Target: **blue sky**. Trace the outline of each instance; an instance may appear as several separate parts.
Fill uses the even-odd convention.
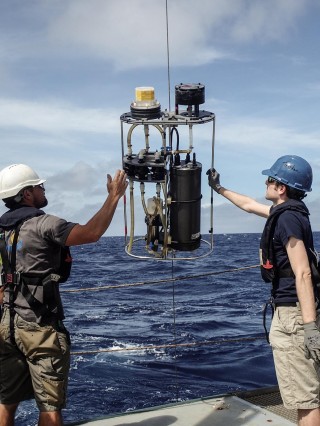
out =
[[[164,109],[169,109],[165,0],[1,0],[0,5],[0,119],[1,144],[0,169],[12,163],[27,163],[47,180],[46,187],[49,204],[45,211],[84,224],[102,204],[106,195],[105,183],[106,175],[121,167],[121,151],[120,114],[129,111],[137,86],[154,86],[156,97]],[[168,0],[171,104],[174,97],[174,85],[181,83],[200,82],[205,85],[206,101],[203,108],[216,114],[215,165],[221,175],[221,181],[224,186],[264,201],[265,185],[261,170],[270,167],[279,156],[286,154],[300,155],[310,162],[314,173],[313,191],[308,195],[306,202],[311,212],[314,231],[320,231],[320,119],[320,85],[319,34],[320,2],[310,0]],[[214,193],[214,233],[260,232],[265,221],[242,212]],[[209,228],[208,215],[210,195],[205,174],[211,160],[211,125],[204,125],[194,137],[194,149],[203,167],[202,232],[206,233]],[[123,203],[121,202],[107,235],[123,235]],[[137,215],[137,232],[145,233],[143,215]]]

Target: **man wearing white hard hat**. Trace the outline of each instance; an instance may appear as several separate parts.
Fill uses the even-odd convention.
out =
[[[118,170],[113,179],[108,175],[107,185],[108,195],[101,208],[84,226],[45,213],[42,209],[48,204],[44,186],[45,180],[40,178],[34,170],[25,164],[13,164],[0,171],[0,196],[9,210],[0,217],[0,252],[2,263],[1,285],[0,296],[3,296],[3,308],[0,326],[0,424],[4,426],[14,426],[14,418],[19,402],[31,398],[35,398],[39,411],[39,426],[59,426],[63,424],[61,409],[65,407],[66,395],[70,358],[70,343],[69,334],[63,323],[64,315],[59,292],[59,283],[66,281],[71,269],[71,259],[69,247],[98,241],[110,225],[119,200],[124,195],[127,185],[125,172]]]

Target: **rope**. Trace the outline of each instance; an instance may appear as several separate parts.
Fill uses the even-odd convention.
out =
[[[248,341],[260,340],[265,338],[265,336],[250,337],[230,338],[231,339],[226,338],[219,340],[212,340],[200,342],[184,343],[176,343],[176,336],[174,333],[174,344],[152,345],[144,346],[136,348],[114,348],[104,349],[102,348],[93,350],[79,351],[72,351],[70,355],[89,355],[101,353],[124,352],[149,350],[164,349],[175,349],[185,347],[196,347],[208,345],[215,345],[228,343],[232,342],[233,343]],[[132,287],[164,283],[195,279],[204,277],[229,273],[239,272],[259,267],[261,265],[252,265],[243,267],[199,274],[185,276],[173,277],[164,279],[122,284],[116,285],[109,285],[98,287],[93,287],[77,289],[71,289],[61,290],[61,292],[68,293],[74,293],[86,291],[97,291],[109,289],[114,289],[128,287]],[[175,308],[174,285],[173,287],[173,296],[174,328],[175,331]],[[175,353],[175,359],[176,357],[176,351]]]
[[[264,335],[252,337],[228,338],[224,338],[220,340],[212,340],[199,342],[185,343],[180,343],[157,345],[151,345],[143,346],[135,348],[117,348],[101,349],[82,351],[77,351],[71,352],[71,355],[86,355],[102,353],[123,352],[151,350],[162,349],[167,349],[183,347],[194,347],[210,345],[217,345],[229,343],[237,343],[246,341],[252,341],[265,339]]]
[[[158,284],[163,283],[194,279],[195,278],[201,278],[209,276],[219,275],[227,273],[240,272],[245,270],[252,269],[260,267],[260,265],[253,265],[244,267],[225,270],[221,271],[211,272],[200,274],[184,276],[179,276],[174,278],[170,278],[155,280],[143,281],[141,282],[127,283],[115,285],[108,285],[97,287],[92,287],[73,289],[61,289],[60,292],[67,293],[74,293],[88,291],[98,291],[110,289],[114,289],[126,287],[134,287],[138,286]]]

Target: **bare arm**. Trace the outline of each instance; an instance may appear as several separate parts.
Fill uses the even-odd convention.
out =
[[[95,242],[98,241],[108,228],[111,222],[120,198],[123,196],[127,187],[126,174],[122,171],[118,170],[113,179],[108,175],[107,187],[108,191],[108,197],[99,211],[84,225],[77,224],[72,229],[66,241],[66,246],[71,246]]]
[[[260,203],[259,203],[252,198],[235,192],[227,189],[223,187],[220,183],[220,174],[214,169],[210,169],[207,171],[208,179],[208,183],[214,191],[223,196],[239,208],[249,213],[253,213],[259,216],[267,218],[270,212],[270,206]]]
[[[245,211],[251,213],[267,218],[269,215],[270,210],[270,206],[265,204],[260,203],[250,197],[235,192],[227,189],[221,186],[219,193],[231,202],[236,206]]]
[[[3,302],[3,299],[5,286],[1,286],[0,289],[0,308],[1,310],[1,306]]]
[[[297,293],[301,309],[303,321],[305,323],[309,323],[316,320],[315,300],[314,295],[311,272],[307,253],[303,241],[295,238],[291,237],[287,243],[286,248],[291,267],[295,275]]]

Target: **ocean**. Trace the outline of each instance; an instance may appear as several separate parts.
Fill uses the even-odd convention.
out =
[[[72,248],[73,270],[70,280],[61,286],[66,318],[65,323],[71,334],[72,352],[67,407],[63,412],[65,424],[99,417],[106,415],[197,398],[276,385],[271,349],[264,336],[262,309],[270,294],[270,286],[261,280],[258,264],[258,253],[260,234],[240,234],[214,235],[214,251],[207,257],[196,260],[164,261],[137,260],[124,253],[124,237],[104,237],[96,244]],[[16,418],[16,426],[34,426],[37,422],[38,412],[33,400],[20,403]],[[315,244],[319,248],[320,234],[315,232]]]

